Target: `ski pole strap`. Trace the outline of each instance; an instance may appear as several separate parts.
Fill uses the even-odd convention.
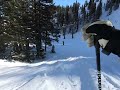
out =
[[[101,90],[101,70],[100,57],[100,46],[98,41],[98,37],[96,36],[94,36],[94,41],[96,52],[96,58],[97,70],[98,82],[98,89]]]

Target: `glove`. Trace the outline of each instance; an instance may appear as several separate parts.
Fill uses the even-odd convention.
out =
[[[110,36],[108,36],[112,33],[111,32],[113,26],[111,22],[109,21],[97,21],[91,24],[89,23],[84,26],[83,26],[82,30],[83,36],[83,41],[84,39],[87,43],[89,47],[94,46],[94,40],[93,35],[97,35],[98,36],[100,40],[99,39],[99,43],[103,49],[104,47],[105,49],[106,44],[110,41],[108,41]]]
[[[111,22],[109,21],[98,21],[94,22],[95,23],[85,25],[82,29],[83,34],[83,38],[86,42],[87,40],[88,45],[93,46],[94,44],[94,38],[91,36],[96,35],[97,35],[98,38],[99,36],[98,41],[99,43],[102,48],[102,52],[107,55],[110,55],[108,54],[112,53],[119,56],[120,58],[120,31],[114,28]]]
[[[109,41],[105,47],[102,51],[104,54],[109,55],[111,53],[112,53],[120,57],[120,41],[118,40],[109,40]]]
[[[86,33],[94,35],[98,35],[100,37],[104,39],[109,40],[110,36],[111,35],[113,30],[113,26],[111,22],[109,21],[97,21],[89,25],[86,29]]]
[[[108,39],[108,37],[104,37],[104,33],[105,35],[107,33],[108,35],[111,30],[112,25],[113,26],[111,22],[109,21],[97,21],[95,22],[91,24],[89,23],[83,26],[82,31],[81,29],[83,36],[83,41],[84,39],[87,43],[89,47],[95,46],[94,45],[94,37],[92,36],[96,35],[99,36],[99,40],[98,41],[103,50],[103,53],[107,54],[108,56],[111,52],[106,49],[104,49],[108,43],[110,41],[106,39]],[[107,29],[110,28],[109,30]]]
[[[99,39],[98,41],[100,45],[103,49],[105,48],[109,41],[110,40],[103,39]]]

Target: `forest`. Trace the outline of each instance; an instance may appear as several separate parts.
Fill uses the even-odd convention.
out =
[[[107,4],[102,4],[102,0],[98,0],[94,1],[95,0],[90,0],[89,2],[86,0],[84,5],[82,5],[78,2],[77,1],[73,3],[73,5],[62,6],[54,4],[53,0],[1,0],[0,3],[0,58],[2,59],[13,60],[11,59],[17,60],[23,62],[30,62],[28,63],[34,62],[35,59],[39,59],[42,60],[46,57],[46,53],[48,52],[55,53],[55,47],[53,43],[54,41],[59,42],[59,39],[61,35],[63,35],[65,40],[66,33],[67,34],[71,34],[73,39],[74,38],[74,34],[79,31],[81,26],[89,22],[92,22],[98,20],[102,14],[102,8],[103,6],[108,13],[109,16],[111,14],[112,10],[117,10],[119,7],[120,1],[118,0],[107,0]],[[47,50],[48,47],[51,47],[51,50]]]

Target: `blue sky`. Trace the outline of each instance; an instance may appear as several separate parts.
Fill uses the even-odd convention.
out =
[[[61,5],[66,6],[67,5],[71,5],[75,2],[77,1],[75,0],[53,0],[56,5]],[[87,0],[76,0],[82,4],[85,4],[83,3]]]

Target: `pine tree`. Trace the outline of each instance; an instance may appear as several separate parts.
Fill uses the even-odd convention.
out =
[[[88,1],[86,0],[84,5],[87,6],[88,6]]]
[[[40,1],[34,0],[27,1],[21,0],[10,0],[6,1],[0,1],[0,42],[0,51],[1,53],[4,46],[4,50],[7,47],[11,47],[6,49],[10,49],[11,49],[9,53],[7,52],[10,56],[17,60],[25,61],[27,62],[31,62],[30,59],[30,55],[31,51],[29,45],[30,43],[35,44],[36,44],[37,53],[38,57],[43,57],[44,53],[43,47],[43,43],[46,45],[51,45],[51,43],[53,40],[58,41],[58,39],[59,29],[55,27],[53,23],[52,24],[53,15],[55,11],[54,9],[53,0],[38,0]],[[17,56],[16,57],[16,58],[13,57]],[[11,53],[12,50],[12,55]],[[5,50],[7,51],[9,50]],[[5,51],[4,53],[6,53]]]
[[[58,8],[57,11],[58,15],[57,13],[58,22],[60,26],[64,26],[62,25],[65,24],[65,7],[61,6],[63,7],[59,6],[56,8]]]
[[[66,6],[65,16],[65,20],[67,25],[69,24],[69,6]]]
[[[120,0],[115,0],[114,7],[113,6],[114,10],[117,10],[119,7],[120,2],[119,4]]]
[[[112,1],[110,1],[110,4],[108,14],[109,15],[112,13],[113,5]]]
[[[88,4],[88,10],[90,10],[92,4],[92,0],[90,0]]]
[[[99,19],[102,14],[102,0],[100,0],[100,1],[97,7],[96,14],[96,19]]]
[[[73,12],[74,20],[73,24],[77,25],[75,26],[78,31],[79,21],[79,16],[78,18],[80,4],[76,1],[77,2],[73,3]]]
[[[58,29],[55,28],[53,22],[50,21],[52,21],[54,12],[55,12],[54,9],[55,8],[52,3],[54,1],[50,0],[52,1],[46,1],[44,0],[44,2],[40,2],[37,4],[38,14],[36,17],[36,20],[38,20],[36,23],[36,24],[38,28],[36,31],[38,32],[35,32],[39,34],[36,34],[36,42],[37,42],[36,44],[38,53],[37,54],[39,58],[39,56],[41,57],[40,53],[41,54],[43,55],[42,52],[41,52],[38,50],[44,51],[40,49],[43,49],[43,42],[45,45],[45,49],[46,51],[46,46],[49,45],[51,45],[51,43],[53,40],[58,41],[58,38],[59,34],[58,36],[59,32]]]
[[[106,6],[105,10],[108,11],[110,7],[111,3],[111,1],[109,0],[107,0]]]
[[[74,20],[74,16],[72,10],[72,6],[70,6],[69,11],[69,24],[72,24]]]
[[[3,1],[0,1],[0,58],[3,58],[3,53],[5,50],[4,45],[4,43],[2,39],[3,34],[2,36],[3,30]]]
[[[1,38],[2,44],[0,45],[5,45],[5,43],[8,47],[8,43],[10,45],[9,43],[11,43],[11,41],[14,41],[18,38],[16,37],[15,39],[15,36],[17,32],[15,31],[15,27],[13,27],[13,24],[19,24],[17,23],[15,18],[16,14],[14,14],[14,11],[18,8],[13,7],[12,3],[13,4],[14,4],[15,7],[16,5],[15,1],[11,0],[12,1],[4,1],[1,3],[2,7],[2,14],[1,29]],[[6,54],[5,57],[9,56],[10,54],[10,52]]]
[[[95,0],[90,0],[88,5],[89,15],[89,19],[90,21],[94,21],[95,17],[96,7],[96,2],[93,1]]]

